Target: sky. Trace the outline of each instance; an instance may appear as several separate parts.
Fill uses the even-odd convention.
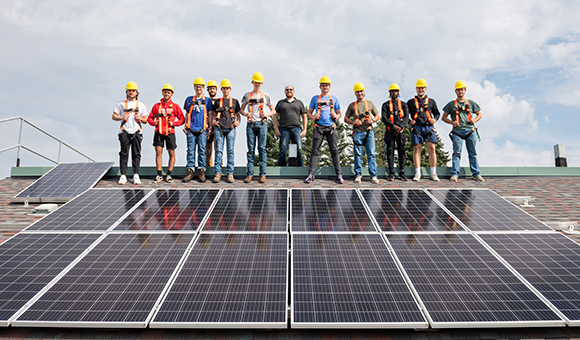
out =
[[[149,110],[161,97],[161,87],[170,82],[175,89],[174,101],[182,106],[186,97],[193,94],[193,78],[202,77],[207,81],[228,78],[232,83],[232,96],[239,99],[252,88],[251,77],[255,71],[264,74],[263,91],[270,94],[274,102],[284,98],[283,88],[290,83],[296,90],[296,97],[306,102],[319,93],[318,81],[325,74],[332,79],[332,92],[344,108],[355,99],[352,89],[355,82],[364,82],[367,98],[379,106],[388,99],[388,87],[392,82],[401,85],[401,99],[413,98],[417,79],[424,78],[428,81],[427,93],[441,107],[455,98],[454,85],[457,80],[465,80],[468,87],[466,97],[480,104],[483,116],[478,125],[482,141],[476,146],[480,166],[554,166],[553,145],[565,144],[568,166],[580,166],[580,150],[576,126],[580,121],[580,26],[575,23],[580,14],[580,2],[547,0],[417,1],[365,0],[351,2],[298,0],[289,2],[245,0],[183,1],[41,1],[4,0],[0,9],[0,78],[0,119],[20,116],[97,161],[113,161],[118,165],[118,123],[110,119],[115,104],[123,99],[127,81],[137,81],[141,99]],[[23,129],[22,144],[56,161],[60,145],[26,125]],[[19,121],[0,123],[0,149],[18,144]],[[154,165],[153,127],[144,127],[142,166]],[[246,165],[245,116],[236,138],[236,166]],[[0,178],[6,177],[16,162],[16,150],[0,153]],[[186,165],[186,135],[177,130],[177,167]],[[21,151],[21,166],[36,166],[52,164],[28,152]],[[447,150],[451,152],[450,126],[441,121],[435,124]],[[60,161],[77,162],[87,159],[63,148]],[[461,166],[468,166],[465,149]]]

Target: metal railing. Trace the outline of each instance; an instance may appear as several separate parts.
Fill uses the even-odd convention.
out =
[[[71,150],[84,157],[90,162],[96,162],[93,159],[72,147],[66,143],[57,138],[40,128],[21,117],[11,117],[13,118],[0,119],[0,123],[4,123],[10,121],[16,120],[20,120],[20,126],[18,140],[18,144],[13,146],[8,147],[0,150],[0,153],[14,149],[18,148],[17,154],[16,167],[20,167],[20,156],[21,148],[32,153],[55,164],[59,164],[60,162],[62,147],[63,145]],[[56,161],[33,150],[23,145],[22,144],[22,132],[24,123],[25,123],[46,135],[55,140],[59,142],[59,146],[58,157]]]

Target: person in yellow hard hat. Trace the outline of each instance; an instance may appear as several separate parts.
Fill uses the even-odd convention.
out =
[[[450,136],[453,143],[452,165],[450,182],[457,182],[460,168],[460,163],[463,141],[465,142],[469,158],[469,162],[473,180],[480,182],[484,182],[483,176],[481,176],[476,152],[477,130],[474,124],[482,118],[481,108],[475,101],[466,99],[465,96],[467,89],[466,83],[460,80],[456,82],[455,89],[456,99],[447,103],[443,109],[444,112],[442,120],[453,126]],[[451,115],[451,119],[447,118]]]
[[[153,182],[156,183],[163,181],[162,166],[162,155],[163,147],[166,146],[169,155],[168,168],[167,174],[165,179],[167,183],[172,183],[173,179],[171,175],[175,164],[175,150],[177,146],[174,127],[182,125],[185,120],[181,108],[171,100],[174,90],[171,84],[165,84],[162,89],[163,98],[157,103],[153,107],[148,117],[148,121],[151,126],[155,126],[155,132],[153,144],[156,152],[156,163],[157,175]]]
[[[362,175],[362,165],[363,145],[366,150],[368,163],[368,170],[372,184],[378,184],[375,148],[375,139],[372,125],[380,119],[379,112],[374,103],[365,99],[365,86],[361,83],[356,83],[353,90],[357,101],[350,103],[346,111],[344,119],[345,123],[353,125],[354,162],[355,178],[354,183],[361,183]]]
[[[208,127],[207,136],[208,136],[207,140],[206,149],[206,164],[207,168],[214,167],[213,160],[213,153],[215,149],[215,140],[214,135],[213,124],[210,123]],[[208,95],[212,102],[212,107],[217,99],[218,84],[213,80],[208,81],[206,88]]]
[[[247,167],[245,183],[251,183],[254,172],[255,150],[256,138],[258,141],[259,162],[260,176],[259,183],[266,183],[266,165],[267,155],[266,151],[267,129],[266,119],[276,113],[269,94],[261,91],[261,87],[264,80],[263,75],[259,72],[255,72],[250,80],[253,86],[253,90],[244,94],[241,104],[241,113],[248,118],[246,129],[247,153]],[[245,107],[248,107],[248,112],[245,114]],[[264,107],[268,108],[269,112],[264,111]]]
[[[227,144],[227,175],[226,182],[233,183],[234,179],[233,175],[235,162],[234,146],[236,135],[236,129],[240,123],[240,105],[237,99],[231,97],[230,94],[232,85],[229,79],[223,79],[220,84],[220,88],[222,92],[223,97],[215,101],[210,118],[214,128],[214,134],[216,142],[214,169],[215,169],[214,183],[220,182],[222,175],[221,165],[223,153],[224,139]]]
[[[415,174],[412,181],[419,181],[421,177],[420,166],[421,168],[421,150],[424,142],[427,148],[430,166],[430,176],[433,181],[439,181],[436,171],[437,158],[436,151],[437,137],[435,132],[434,125],[440,117],[440,113],[434,99],[430,98],[426,95],[427,81],[421,77],[416,84],[416,91],[417,95],[413,98],[408,100],[407,103],[410,115],[411,137],[411,142],[413,149],[413,158],[415,169]]]
[[[387,129],[384,136],[386,147],[387,158],[389,169],[388,181],[392,181],[397,178],[403,181],[407,181],[405,170],[405,150],[406,134],[404,130],[407,126],[409,121],[409,114],[407,104],[399,99],[400,88],[398,84],[394,83],[389,87],[390,99],[382,104],[382,120],[385,124]],[[395,144],[397,148],[399,172],[398,176],[395,175],[394,168],[394,152]]]
[[[141,155],[141,145],[143,137],[141,124],[147,124],[147,110],[145,104],[138,100],[139,93],[137,84],[132,81],[127,83],[125,91],[126,99],[116,104],[112,116],[112,120],[121,122],[120,128],[118,136],[120,144],[120,148],[119,157],[120,157],[119,166],[121,175],[117,183],[123,185],[127,183],[127,168],[129,151],[131,150],[133,175],[133,183],[137,185],[142,183],[139,176]]]
[[[195,94],[186,98],[183,108],[185,112],[185,124],[183,130],[186,134],[187,138],[187,173],[182,182],[188,182],[192,180],[195,174],[195,169],[196,161],[195,156],[197,150],[197,166],[199,169],[198,179],[202,183],[206,181],[205,173],[206,167],[206,155],[207,133],[209,122],[209,113],[212,109],[212,103],[211,99],[203,94],[205,85],[204,78],[199,77],[194,80],[194,85]]]
[[[312,97],[307,114],[309,118],[315,121],[315,126],[313,131],[311,156],[310,157],[309,174],[304,182],[311,183],[314,181],[315,177],[314,173],[316,169],[320,148],[325,137],[328,143],[336,175],[336,182],[343,185],[344,181],[341,172],[340,157],[338,153],[338,134],[335,122],[339,120],[341,116],[341,109],[337,98],[329,93],[331,86],[331,81],[328,76],[324,76],[320,79],[319,86],[321,93]]]

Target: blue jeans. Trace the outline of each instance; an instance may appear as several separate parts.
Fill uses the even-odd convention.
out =
[[[356,176],[362,176],[362,159],[363,145],[356,145],[363,143],[366,136],[367,132],[353,132],[354,154],[354,168]],[[375,144],[374,131],[370,130],[365,146],[366,150],[368,162],[368,168],[369,174],[371,178],[377,176],[377,168],[376,161]]]
[[[286,156],[290,140],[297,145],[297,163],[299,167],[303,167],[303,161],[301,143],[302,141],[300,135],[302,131],[302,127],[287,128],[279,127],[280,135],[280,139],[279,148],[280,150],[277,163],[278,166],[286,166]]]
[[[260,170],[260,176],[266,176],[266,162],[267,156],[266,149],[267,129],[267,125],[265,122],[259,130],[257,135],[251,127],[258,128],[262,122],[258,121],[259,122],[248,122],[246,128],[247,150],[247,176],[253,176],[254,171],[255,153],[255,145],[256,137],[258,140],[259,164]]]
[[[452,163],[451,176],[458,176],[460,169],[460,162],[463,142],[464,140],[460,137],[461,136],[465,137],[471,132],[471,130],[462,130],[454,130],[455,134],[451,132],[451,137],[453,145]],[[469,158],[470,169],[473,176],[477,176],[480,175],[480,171],[477,159],[476,149],[475,149],[477,137],[477,133],[474,131],[465,141],[465,142]],[[455,133],[461,135],[457,136]]]
[[[235,159],[234,152],[234,147],[236,135],[236,129],[232,129],[229,133],[225,138],[227,145],[227,174],[233,174],[234,172]],[[215,174],[221,173],[221,167],[223,154],[224,138],[218,128],[214,128],[214,133],[216,144],[215,156],[215,160],[214,164]]]
[[[195,162],[196,146],[197,148],[197,162],[199,169],[206,170],[206,152],[207,136],[206,131],[201,131],[201,133],[197,136],[194,135],[191,130],[187,129],[187,168],[195,169]]]

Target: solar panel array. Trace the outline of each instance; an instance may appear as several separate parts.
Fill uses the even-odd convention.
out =
[[[48,202],[63,203],[77,196],[88,189],[93,187],[105,174],[109,170],[114,163],[111,162],[95,163],[63,163],[59,164],[14,197],[11,202],[37,202],[50,203]]]
[[[579,246],[489,190],[471,189],[458,190],[246,189],[91,189],[30,226],[22,233],[0,245],[0,325],[71,327],[287,328],[287,310],[289,306],[291,328],[331,328],[524,327],[580,325]]]

